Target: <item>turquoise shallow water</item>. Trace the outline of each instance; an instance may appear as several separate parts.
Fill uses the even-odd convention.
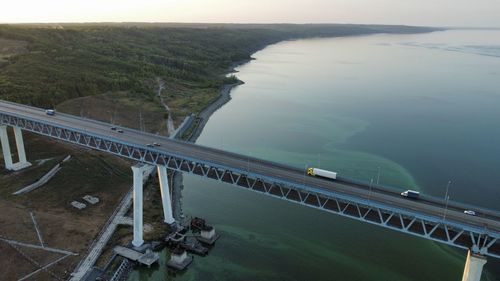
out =
[[[465,31],[456,30],[414,35],[378,35],[358,37],[289,41],[270,46],[254,55],[256,60],[238,68],[238,77],[246,83],[233,91],[231,101],[213,115],[197,143],[303,167],[309,165],[334,170],[344,175],[366,180],[375,179],[380,168],[380,183],[415,189],[442,197],[448,180],[452,180],[451,199],[495,209],[500,209],[500,94],[500,31]],[[192,266],[186,273],[175,276],[167,275],[163,265],[153,270],[136,270],[128,280],[423,280],[460,280],[465,259],[465,252],[420,239],[253,193],[223,184],[185,175],[184,208],[186,215],[202,216],[212,222],[223,236],[209,256],[204,258],[196,257]],[[483,280],[500,280],[500,262],[489,259]]]

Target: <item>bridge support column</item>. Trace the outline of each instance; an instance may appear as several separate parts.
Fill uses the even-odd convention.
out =
[[[144,173],[148,168],[148,166],[139,164],[132,166],[133,176],[133,219],[134,237],[132,243],[133,247],[140,247],[144,243],[143,236],[143,191]]]
[[[0,137],[3,155],[5,164],[5,168],[8,170],[12,170],[13,167],[12,158],[9,141],[7,131],[7,127],[5,126],[0,126]]]
[[[481,255],[472,253],[469,249],[467,256],[467,258],[463,275],[462,281],[480,281],[482,273],[483,266],[487,263],[486,257],[485,257]]]
[[[173,214],[172,205],[169,186],[168,180],[168,176],[166,166],[158,165],[157,167],[161,194],[163,207],[164,217],[164,222],[170,225],[171,225],[176,222],[174,218],[173,219]]]
[[[16,147],[17,147],[19,161],[18,165],[23,167],[21,168],[24,168],[32,165],[27,161],[24,144],[21,128],[17,127],[14,127],[14,131],[16,143]]]
[[[22,130],[18,127],[14,127],[14,132],[19,161],[17,163],[13,163],[9,140],[7,130],[7,126],[0,126],[0,137],[3,154],[4,157],[5,167],[8,170],[12,170],[17,171],[26,168],[32,165],[27,161],[26,156],[22,134]]]

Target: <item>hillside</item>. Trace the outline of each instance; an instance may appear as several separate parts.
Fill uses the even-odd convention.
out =
[[[4,56],[4,62],[0,66],[0,99],[9,100],[44,107],[54,106],[62,102],[80,97],[91,96],[110,92],[123,91],[130,97],[152,101],[154,97],[157,77],[167,81],[167,102],[176,102],[180,99],[180,106],[189,107],[194,103],[199,105],[191,110],[200,111],[200,103],[204,104],[214,99],[221,85],[231,79],[224,76],[230,66],[237,62],[249,60],[252,53],[266,45],[283,40],[298,38],[344,36],[377,33],[408,33],[433,31],[429,28],[397,26],[343,25],[266,25],[188,24],[125,24],[0,25],[0,38],[11,43],[17,41],[22,50],[19,54]]]

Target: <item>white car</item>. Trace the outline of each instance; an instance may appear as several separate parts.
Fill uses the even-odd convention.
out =
[[[464,210],[464,214],[471,215],[471,216],[475,216],[476,214],[474,211],[470,210]]]

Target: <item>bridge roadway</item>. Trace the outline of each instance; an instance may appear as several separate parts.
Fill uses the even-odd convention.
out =
[[[420,200],[411,200],[400,196],[400,191],[408,188],[397,189],[378,185],[374,185],[341,177],[335,181],[314,177],[306,176],[305,170],[290,166],[230,152],[172,139],[127,128],[123,128],[123,134],[110,129],[113,125],[61,113],[50,116],[42,109],[6,102],[0,100],[0,113],[4,113],[9,115],[32,120],[55,126],[72,128],[104,138],[141,147],[147,150],[163,152],[214,164],[221,167],[225,167],[229,170],[233,169],[250,172],[261,176],[275,178],[293,184],[311,187],[315,189],[333,192],[366,199],[372,202],[377,202],[412,212],[416,212],[436,217],[443,217],[446,213],[446,219],[479,228],[485,228],[500,234],[500,215],[498,211],[483,209],[452,201],[448,201],[447,208],[444,200],[424,195]],[[476,212],[478,216],[471,216],[463,213],[464,209],[470,209]],[[162,146],[148,147],[146,146],[156,142]]]

